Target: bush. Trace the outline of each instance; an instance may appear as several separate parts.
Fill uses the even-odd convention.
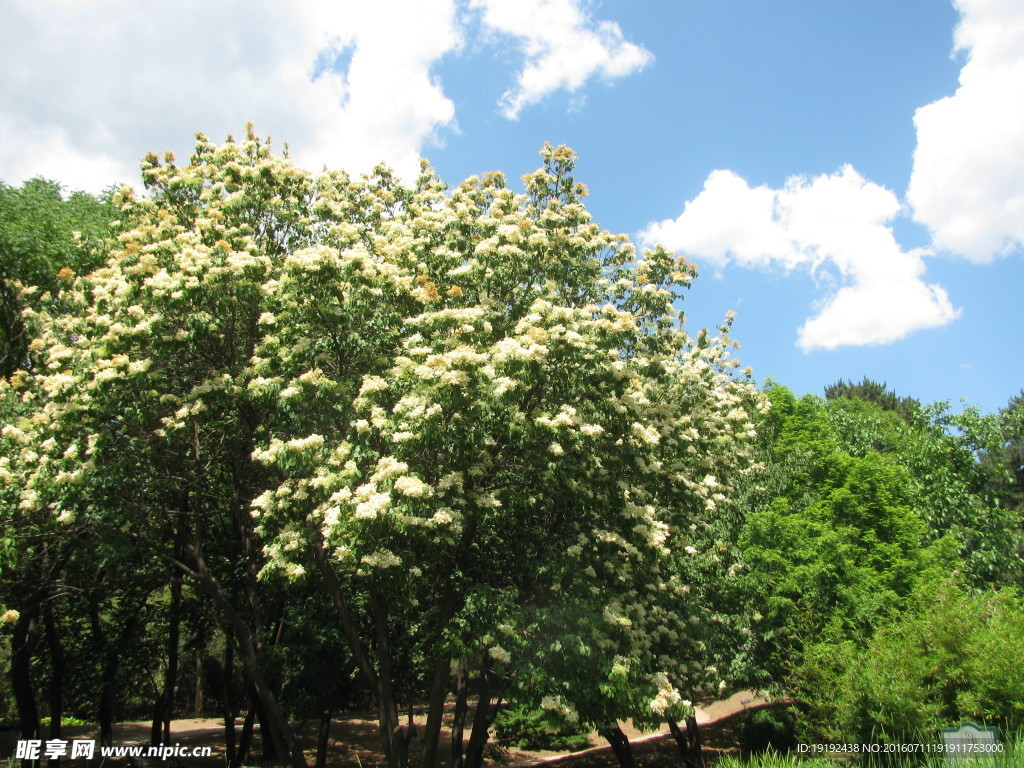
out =
[[[520,705],[512,704],[502,709],[497,718],[494,726],[497,743],[503,747],[516,747],[534,750],[577,751],[589,746],[589,731],[578,724],[569,724],[558,718],[552,713],[544,710],[528,709]]]
[[[891,740],[914,741],[919,734],[935,733],[939,728],[966,720],[998,726],[1002,734],[1024,726],[1024,687],[1020,686],[1024,653],[1024,602],[1010,589],[978,595],[968,594],[954,584],[946,583],[928,605],[880,630],[868,645],[863,655],[849,667],[840,685],[837,713],[851,734],[865,740],[882,735]]]
[[[743,716],[738,729],[738,733],[741,749],[745,752],[761,753],[771,751],[784,753],[796,748],[797,742],[795,730],[796,725],[793,712],[787,708],[757,710]]]

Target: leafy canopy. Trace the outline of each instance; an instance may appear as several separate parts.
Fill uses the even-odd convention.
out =
[[[524,178],[525,192],[512,192],[501,173],[472,178],[450,191],[426,167],[414,186],[405,187],[385,168],[359,180],[338,172],[307,174],[249,132],[243,141],[216,146],[201,135],[188,166],[151,156],[142,163],[149,196],[117,195],[125,228],[109,261],[67,289],[72,314],[37,312],[39,369],[25,384],[43,403],[30,422],[3,435],[16,448],[6,466],[12,505],[60,527],[82,519],[155,537],[169,509],[191,513],[184,534],[199,542],[206,509],[249,510],[264,549],[253,556],[266,579],[326,579],[333,584],[347,640],[368,681],[395,680],[411,695],[425,684],[433,658],[479,658],[489,675],[550,709],[591,722],[685,712],[684,696],[709,695],[723,680],[696,628],[722,618],[689,596],[697,558],[721,565],[710,529],[730,505],[730,483],[747,466],[756,394],[749,380],[734,376],[728,320],[717,334],[687,335],[677,303],[696,272],[692,264],[657,247],[638,256],[626,237],[598,229],[581,203],[586,190],[571,177],[575,158],[567,148],[544,147],[542,168]]]

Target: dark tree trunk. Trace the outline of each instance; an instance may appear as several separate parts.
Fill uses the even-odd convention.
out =
[[[377,662],[379,673],[377,677],[377,694],[378,714],[383,746],[390,768],[406,768],[408,764],[408,744],[412,735],[411,730],[402,726],[399,719],[398,704],[394,689],[392,665],[388,627],[388,614],[383,596],[375,589],[371,588],[370,603],[375,633]]]
[[[113,685],[105,683],[102,688],[99,705],[98,717],[100,728],[100,746],[112,746],[113,704]]]
[[[433,768],[437,759],[437,753],[444,711],[444,705],[450,686],[450,675],[451,659],[449,655],[444,653],[438,653],[434,666],[428,703],[428,711],[419,763],[419,768]]]
[[[116,690],[117,675],[123,654],[126,649],[127,641],[134,633],[135,627],[138,620],[134,619],[124,627],[117,643],[107,649],[99,708],[100,734],[100,744],[106,746],[112,746],[113,740],[113,720]]]
[[[694,768],[704,768],[705,764],[702,748],[702,742],[698,725],[695,717],[691,715],[687,720],[686,732],[692,756]]]
[[[256,705],[256,709],[257,719],[259,723],[262,743],[262,754],[264,759],[270,761],[275,760],[282,755],[281,742],[281,737],[274,725],[270,722],[265,709],[261,701],[257,698]]]
[[[170,744],[171,740],[170,728],[174,712],[174,704],[179,660],[181,585],[180,579],[172,577],[170,584],[171,592],[171,603],[169,611],[169,621],[167,647],[168,665],[166,671],[163,690],[160,697],[160,705],[158,709],[158,717],[154,717],[152,740],[153,745],[158,745],[161,741],[161,730],[163,744]]]
[[[467,659],[460,659],[458,667],[455,692],[456,696],[452,728],[450,768],[464,768],[464,747],[463,742],[466,717],[467,713],[468,685],[469,668]]]
[[[102,680],[98,710],[98,717],[100,728],[100,746],[112,746],[113,717],[117,682],[117,675],[123,656],[127,649],[128,642],[132,639],[140,619],[142,605],[149,594],[141,596],[137,610],[131,611],[115,642],[111,642],[105,635],[99,616],[98,607],[94,602],[90,606],[90,615],[91,627],[95,644],[103,650]]]
[[[193,714],[195,718],[201,718],[204,710],[203,677],[202,653],[201,649],[197,647],[194,654],[194,664],[195,680],[193,702]]]
[[[236,764],[235,719],[233,677],[234,679],[234,661],[233,644],[231,636],[225,632],[225,654],[223,674],[223,686],[222,690],[225,734],[225,752],[228,765],[234,768]]]
[[[411,729],[400,724],[392,674],[392,664],[388,634],[388,612],[382,596],[376,590],[371,590],[370,601],[375,643],[376,668],[363,642],[349,606],[348,602],[321,542],[313,542],[309,550],[323,579],[329,595],[337,610],[342,632],[365,682],[374,694],[382,745],[389,768],[408,768],[408,745],[412,735]]]
[[[687,721],[685,728],[681,728],[673,719],[668,721],[669,727],[679,749],[684,765],[688,768],[704,768],[704,764],[701,741],[698,726],[694,717],[689,717]]]
[[[151,732],[150,741],[152,746],[160,746],[162,739],[162,726],[164,718],[164,708],[165,704],[162,693],[156,698],[153,708],[153,716],[151,726]]]
[[[40,725],[35,692],[31,677],[31,660],[38,637],[37,615],[39,602],[32,600],[21,612],[14,628],[11,645],[10,677],[20,723],[21,739],[39,739]],[[26,759],[21,763],[26,768],[30,768],[30,762]]]
[[[486,668],[481,669],[479,698],[474,713],[472,729],[469,741],[466,747],[464,768],[482,768],[484,749],[489,737],[489,729],[496,717],[500,704],[500,700],[492,705],[493,692]]]
[[[451,654],[439,652],[441,637],[453,614],[457,603],[457,595],[449,573],[445,579],[446,587],[441,601],[437,629],[438,650],[434,666],[429,703],[428,713],[420,759],[420,768],[432,768],[436,762],[438,745],[444,712],[444,703],[451,685],[450,677],[451,667]]]
[[[302,751],[296,743],[291,727],[266,681],[261,670],[256,647],[251,631],[242,617],[235,609],[220,583],[208,569],[201,552],[192,547],[192,553],[198,569],[192,569],[179,562],[178,567],[197,580],[199,586],[211,596],[223,612],[235,637],[244,666],[255,690],[259,702],[265,708],[271,737],[278,740],[278,746],[281,756],[288,754],[292,768],[308,768]]]
[[[274,760],[285,754],[286,747],[281,734],[274,734],[271,739],[266,738],[264,726],[266,719],[267,711],[262,703],[257,711],[260,724],[261,732],[264,736],[263,743],[263,758],[270,760]],[[282,637],[285,620],[282,609],[280,617],[274,622],[270,622],[276,626],[271,643],[271,647],[277,648]],[[281,688],[279,679],[268,678],[267,683],[275,698],[280,696]],[[257,648],[258,652],[262,649],[258,643]]]
[[[600,735],[608,741],[618,761],[621,768],[636,768],[628,738],[617,724],[611,727],[607,727],[599,730]]]
[[[331,709],[321,700],[320,712],[321,710],[316,761],[315,768],[326,768],[326,763],[329,744],[329,733],[331,722]]]
[[[54,617],[51,602],[46,602],[43,608],[43,616],[48,650],[50,659],[51,673],[49,692],[50,723],[49,734],[49,739],[60,739],[62,728],[63,702],[63,689],[65,673],[65,657],[58,630]],[[58,756],[49,760],[47,765],[55,767],[59,765],[60,760]]]
[[[232,765],[232,768],[238,768],[243,765],[248,761],[248,757],[251,747],[255,724],[257,710],[255,700],[255,695],[253,695],[244,719],[235,761]]]

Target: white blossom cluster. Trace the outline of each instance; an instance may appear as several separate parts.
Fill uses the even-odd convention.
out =
[[[502,666],[541,670],[553,653],[540,645],[548,622],[568,625],[589,683],[551,691],[541,705],[568,720],[618,716],[629,701],[599,686],[619,677],[652,694],[632,711],[664,715],[689,691],[721,680],[702,660],[696,629],[706,617],[688,602],[676,559],[696,555],[692,532],[729,503],[729,480],[747,463],[756,395],[749,380],[735,376],[727,321],[717,336],[686,334],[676,302],[696,272],[692,264],[659,248],[638,255],[625,237],[598,230],[580,202],[586,191],[568,176],[575,159],[566,148],[544,148],[545,168],[524,177],[525,192],[514,194],[500,174],[473,177],[449,192],[427,169],[415,188],[403,190],[385,170],[357,181],[339,173],[308,174],[251,136],[216,147],[202,136],[189,166],[146,160],[143,177],[159,194],[145,200],[120,192],[126,227],[107,266],[75,282],[65,299],[77,312],[39,320],[44,331],[33,346],[41,365],[19,397],[46,397],[30,423],[4,426],[0,478],[25,510],[50,510],[59,524],[74,521],[74,488],[88,487],[118,440],[132,439],[138,460],[169,456],[195,471],[223,460],[242,434],[251,443],[232,456],[254,480],[248,508],[264,545],[264,572],[305,579],[313,569],[310,548],[322,548],[351,589],[383,589],[404,609],[432,604],[446,578],[470,579],[478,602],[441,635],[473,630],[459,642]],[[502,644],[482,641],[501,626]]]

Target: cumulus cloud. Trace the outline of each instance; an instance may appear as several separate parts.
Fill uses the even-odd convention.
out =
[[[654,59],[644,47],[626,41],[618,24],[610,21],[593,21],[584,10],[580,0],[471,0],[470,7],[481,10],[483,23],[491,33],[513,37],[518,41],[525,58],[525,64],[518,76],[515,87],[505,93],[500,102],[502,114],[509,119],[516,119],[522,110],[558,90],[577,92],[591,77],[602,76],[609,79],[625,76],[641,69]]]
[[[907,197],[916,219],[931,230],[935,247],[963,255],[976,262],[985,262],[1024,246],[1024,5],[1018,0],[956,0],[962,17],[955,34],[955,49],[967,55],[955,94],[918,109],[914,119],[917,131],[917,144]]]
[[[454,120],[454,108],[430,70],[439,59],[461,46],[461,33],[455,19],[454,0],[420,0],[397,3],[334,3],[323,0],[300,0],[287,4],[261,0],[190,0],[154,5],[125,0],[12,0],[6,3],[0,41],[5,58],[5,76],[0,81],[0,178],[12,183],[40,173],[88,189],[138,178],[136,162],[148,151],[189,150],[191,133],[202,130],[218,141],[253,120],[259,133],[289,141],[297,162],[316,169],[325,164],[361,172],[384,160],[406,175],[414,174],[422,147]]]
[[[455,109],[434,69],[442,57],[462,51],[464,29],[459,19],[460,9],[478,13],[485,42],[521,47],[526,59],[516,85],[502,100],[504,114],[513,119],[526,107],[558,88],[574,92],[597,74],[611,79],[634,71],[650,61],[650,53],[626,41],[616,23],[592,21],[580,8],[581,0],[395,0],[383,4],[306,0],[282,3],[271,0],[183,0],[155,5],[128,0],[7,0],[0,35],[6,68],[0,86],[0,178],[11,184],[40,174],[94,192],[111,183],[137,180],[137,163],[148,151],[189,153],[192,133],[200,130],[218,142],[253,120],[258,134],[288,141],[296,163],[315,170],[325,165],[361,173],[384,161],[408,179],[416,175],[420,156],[455,126]]]
[[[754,187],[731,171],[717,170],[710,174],[700,195],[687,203],[679,217],[651,224],[640,236],[645,242],[659,242],[696,260],[722,267],[731,262],[743,267],[786,270],[805,269],[820,277],[838,276],[839,287],[817,304],[817,313],[800,328],[797,343],[803,350],[832,349],[842,346],[890,343],[918,329],[944,325],[959,315],[941,286],[924,283],[923,250],[903,251],[888,224],[901,212],[900,200],[890,191],[866,180],[849,165],[835,174],[790,178],[782,189]]]

